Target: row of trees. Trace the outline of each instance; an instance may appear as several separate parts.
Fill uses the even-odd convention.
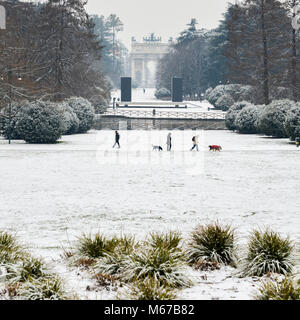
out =
[[[293,100],[300,100],[300,81],[299,77],[300,65],[300,58],[299,54],[300,46],[299,35],[292,25],[292,20],[295,15],[293,8],[300,3],[299,0],[244,0],[235,5],[230,3],[218,28],[210,31],[202,29],[197,29],[197,22],[194,18],[185,30],[181,33],[169,54],[162,59],[157,77],[157,87],[170,89],[171,76],[181,76],[185,79],[184,94],[202,93],[208,88],[223,84],[233,83],[254,86],[258,103],[269,104],[272,99],[272,92],[276,91],[278,87],[285,88],[292,93]]]
[[[163,57],[159,64],[156,75],[157,85],[157,89],[162,88],[171,89],[171,78],[175,76],[179,76],[184,78],[184,94],[190,96],[204,92],[207,88],[216,86],[220,81],[224,82],[226,77],[226,69],[225,58],[222,53],[223,48],[226,41],[226,35],[223,24],[215,30],[210,31],[203,29],[197,30],[197,19],[192,19],[187,29],[182,32],[168,54]]]
[[[273,0],[245,0],[238,5],[233,5],[228,8],[226,23],[227,33],[227,43],[224,49],[224,53],[227,59],[228,71],[228,80],[235,83],[254,85],[259,88],[258,92],[260,101],[266,105],[270,103],[270,93],[273,88],[279,87],[283,87],[291,89],[293,93],[293,99],[298,101],[300,87],[299,76],[300,58],[298,54],[299,50],[299,36],[292,26],[292,19],[294,14],[293,7],[299,4],[299,0],[287,0],[283,1]]]
[[[111,85],[105,76],[99,65],[103,46],[95,34],[93,21],[85,11],[86,0],[51,0],[41,3],[26,3],[15,0],[0,2],[7,10],[7,30],[0,30],[0,73],[1,77],[0,92],[3,98],[1,102],[2,106],[11,100],[36,99],[59,101],[74,95],[87,98],[97,105],[97,100],[103,103],[103,99],[109,102]]]

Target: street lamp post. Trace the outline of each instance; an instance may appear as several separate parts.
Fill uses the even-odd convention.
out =
[[[9,126],[8,133],[9,145],[11,142],[11,125],[12,109],[12,105],[11,101],[12,97],[12,72],[11,68],[9,68],[8,75],[9,92]]]

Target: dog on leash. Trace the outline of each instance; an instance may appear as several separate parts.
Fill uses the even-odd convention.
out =
[[[209,147],[209,151],[221,151],[222,149],[222,147],[217,145],[210,145]]]
[[[155,150],[158,151],[163,151],[163,148],[160,146],[158,146],[152,145],[153,149],[154,152]]]

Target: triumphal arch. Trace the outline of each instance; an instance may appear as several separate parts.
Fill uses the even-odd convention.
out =
[[[131,76],[134,83],[141,87],[147,88],[145,87],[151,88],[155,87],[155,79],[156,67],[158,62],[165,54],[169,52],[171,45],[173,41],[171,37],[167,43],[162,43],[161,37],[156,37],[153,32],[149,37],[144,37],[142,42],[138,42],[132,37],[131,46],[130,62],[131,68]]]

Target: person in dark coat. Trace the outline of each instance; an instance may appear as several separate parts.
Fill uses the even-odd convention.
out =
[[[167,151],[171,151],[172,146],[172,142],[171,133],[169,133],[167,137],[167,143],[166,141],[167,147]]]
[[[113,149],[117,144],[118,146],[119,149],[120,147],[120,142],[119,144],[120,136],[120,135],[116,129],[115,134],[115,144],[113,145]]]

